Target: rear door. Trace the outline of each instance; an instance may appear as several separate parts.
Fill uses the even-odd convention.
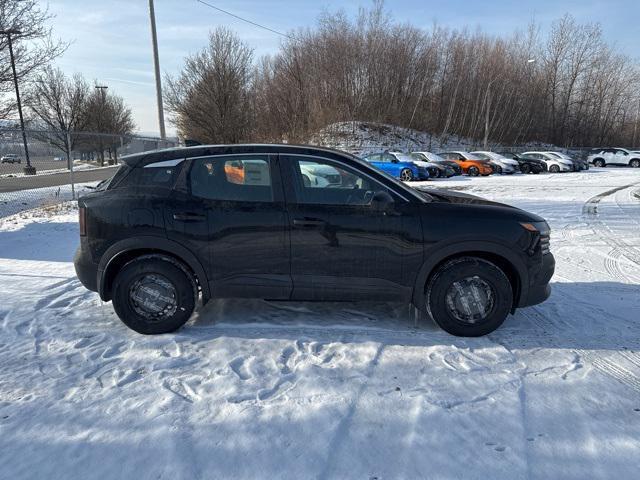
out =
[[[292,298],[298,300],[313,300],[408,299],[411,295],[417,271],[422,261],[422,238],[421,221],[415,205],[362,172],[335,160],[316,156],[280,155],[286,193],[291,243],[291,273],[294,286]],[[330,168],[340,176],[340,183],[304,182],[303,173],[309,170],[321,171]],[[370,204],[373,193],[383,190],[394,198],[393,207],[387,212],[376,211]]]
[[[210,156],[190,159],[181,184],[172,197],[166,214],[168,235],[188,247],[204,262],[213,297],[258,297],[276,299],[289,299],[292,287],[289,265],[290,255],[284,200],[276,156],[265,154],[239,154]]]

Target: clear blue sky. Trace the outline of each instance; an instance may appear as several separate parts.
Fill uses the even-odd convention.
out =
[[[50,12],[56,15],[53,24],[56,35],[73,43],[57,64],[68,73],[81,72],[91,80],[96,79],[124,97],[133,109],[137,126],[141,132],[158,132],[156,113],[147,0],[49,0]],[[398,20],[427,28],[435,21],[442,25],[455,28],[480,28],[491,34],[509,34],[525,27],[533,18],[545,28],[555,19],[568,12],[581,22],[601,22],[606,38],[630,57],[640,58],[640,0],[497,0],[493,1],[469,0],[387,0],[386,8]],[[206,44],[208,31],[221,24],[234,30],[255,49],[256,57],[277,51],[281,37],[227,16],[193,0],[156,0],[155,4],[162,72],[177,73],[185,56],[199,50]],[[274,0],[210,0],[209,3],[282,32],[312,25],[325,7],[331,11],[342,9],[354,16],[360,6],[370,7],[370,1]]]

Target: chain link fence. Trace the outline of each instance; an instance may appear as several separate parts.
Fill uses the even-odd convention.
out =
[[[112,176],[116,170],[122,156],[157,149],[168,148],[177,146],[177,140],[165,140],[157,138],[135,135],[118,135],[88,132],[68,132],[30,129],[25,131],[28,151],[28,159],[26,154],[21,129],[0,128],[0,218],[31,208],[54,204],[73,199],[93,185]]]

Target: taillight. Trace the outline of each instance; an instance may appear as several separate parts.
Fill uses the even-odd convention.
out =
[[[80,236],[85,236],[87,235],[86,226],[86,208],[84,207],[79,207],[79,224]]]

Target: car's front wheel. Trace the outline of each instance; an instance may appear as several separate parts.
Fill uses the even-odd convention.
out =
[[[145,255],[130,261],[118,273],[114,281],[112,298],[114,309],[121,320],[130,328],[141,334],[159,334],[175,331],[188,321],[195,308],[197,299],[197,287],[193,276],[177,261],[169,257],[158,255]]]
[[[522,164],[520,168],[521,172],[525,174],[526,174],[530,173],[531,169],[529,165],[527,164]]]
[[[478,176],[479,174],[479,170],[477,167],[473,166],[470,166],[468,170],[468,175],[471,176]]]
[[[481,336],[492,332],[502,324],[511,310],[513,302],[513,292],[510,281],[501,269],[489,261],[475,257],[460,257],[446,262],[434,273],[428,282],[425,290],[427,310],[434,321],[444,330],[453,335],[471,337]]]
[[[603,167],[605,167],[605,161],[602,159],[597,159],[593,161],[594,166],[602,168]]]
[[[549,172],[552,173],[559,173],[560,171],[560,167],[557,165],[551,165],[549,168]]]
[[[407,182],[413,180],[413,173],[410,169],[406,168],[401,170],[400,175],[400,180]]]

